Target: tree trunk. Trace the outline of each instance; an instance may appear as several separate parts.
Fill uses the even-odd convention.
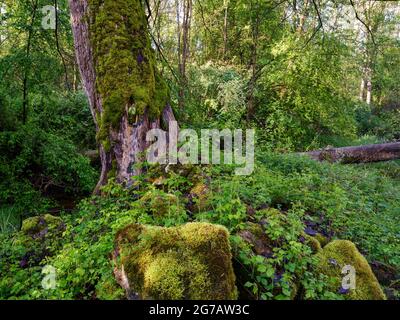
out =
[[[258,11],[256,11],[256,18],[252,18],[252,33],[251,56],[251,69],[252,75],[249,83],[249,87],[247,107],[247,122],[253,121],[255,110],[255,98],[254,94],[256,89],[258,69],[258,51],[259,31],[260,17]],[[256,5],[256,10],[260,8]],[[252,8],[253,11],[253,6]],[[253,1],[252,4],[253,5]]]
[[[229,4],[229,0],[225,0],[224,3],[224,19],[223,38],[224,44],[223,53],[223,57],[224,61],[227,57],[228,41],[228,14]]]
[[[366,86],[366,82],[364,78],[364,74],[363,73],[363,78],[361,80],[360,90],[360,94],[359,97],[360,101],[364,102],[365,90]]]
[[[31,22],[29,28],[27,41],[26,48],[24,66],[23,88],[22,115],[22,119],[24,125],[27,121],[28,103],[29,104],[28,98],[29,100],[29,75],[31,67],[31,62],[30,60],[32,41],[34,30],[34,25],[37,12],[38,2],[37,0],[32,3],[32,13]]]
[[[99,150],[102,166],[101,176],[95,191],[97,193],[104,184],[111,178],[115,178],[117,182],[130,186],[133,177],[141,173],[141,169],[136,166],[143,161],[144,152],[148,146],[146,135],[150,129],[160,128],[162,119],[167,124],[175,119],[169,104],[169,95],[167,86],[158,73],[155,63],[155,55],[151,45],[147,28],[147,22],[144,8],[140,0],[131,1],[123,0],[105,0],[100,2],[89,0],[69,0],[76,54],[83,85],[88,97],[91,111],[96,127]]]
[[[313,159],[319,161],[325,161],[341,163],[345,164],[358,163],[366,163],[386,161],[400,159],[400,142],[394,143],[380,144],[360,146],[339,148],[335,148],[318,151],[313,151],[301,154],[307,155]]]
[[[182,109],[184,108],[185,98],[185,92],[187,85],[186,67],[189,56],[190,42],[190,34],[192,14],[192,0],[184,0],[182,9],[183,17],[182,26],[180,26],[180,20],[179,1],[178,4],[177,20],[178,26],[178,44],[179,52],[178,50],[179,58],[179,70],[180,78],[179,101],[179,108]]]
[[[181,46],[181,42],[182,34],[180,18],[181,14],[180,6],[180,2],[179,0],[175,0],[176,12],[176,17],[177,31],[176,29],[177,35],[177,42],[178,62],[178,68],[180,73],[182,60],[181,51],[182,51]]]
[[[367,92],[366,103],[369,105],[371,105],[372,99],[372,84],[371,80],[368,80],[367,83]]]

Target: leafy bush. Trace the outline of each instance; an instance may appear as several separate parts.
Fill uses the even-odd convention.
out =
[[[358,130],[360,135],[372,135],[378,137],[382,141],[392,141],[400,139],[400,133],[399,129],[400,123],[400,110],[382,111],[375,114],[371,112],[367,107],[367,109],[359,109],[357,113],[358,126],[359,126]]]
[[[95,136],[95,127],[85,93],[80,91],[76,93],[68,93],[64,95],[60,94],[46,98],[38,94],[32,99],[33,111],[31,122],[45,131],[71,141],[76,146],[79,151],[84,151],[97,148]]]
[[[61,192],[76,195],[85,195],[92,191],[96,182],[97,174],[91,166],[88,159],[77,153],[76,147],[69,140],[53,134],[48,133],[31,123],[20,127],[15,131],[6,131],[0,132],[0,173],[2,177],[0,184],[0,199],[2,211],[10,207],[17,216],[23,215],[26,217],[45,212],[46,208],[50,205],[50,201],[41,196],[55,192]]]
[[[217,64],[209,62],[203,65],[191,65],[188,71],[188,76],[190,85],[184,112],[183,117],[187,118],[185,122],[190,122],[191,128],[203,128],[205,121],[205,115],[209,121],[207,126],[213,128],[235,128],[240,127],[246,111],[246,96],[247,74],[245,71],[229,65]]]
[[[355,138],[356,128],[354,113],[354,103],[342,88],[345,73],[341,71],[348,52],[347,48],[339,43],[334,37],[325,37],[323,46],[305,47],[303,41],[295,41],[290,35],[275,44],[272,49],[273,59],[261,77],[258,91],[260,92],[258,98],[260,106],[255,117],[258,123],[264,127],[262,141],[276,148],[303,150],[317,148],[328,142],[328,138],[337,136],[351,138]],[[333,61],[330,57],[334,53],[338,59]]]

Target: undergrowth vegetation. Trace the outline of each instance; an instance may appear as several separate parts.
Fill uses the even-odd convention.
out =
[[[315,254],[320,246],[312,240],[317,234],[327,242],[336,239],[352,240],[371,263],[377,261],[400,271],[400,262],[398,254],[400,249],[399,228],[394,222],[399,214],[399,202],[396,191],[400,182],[393,177],[382,175],[379,167],[366,169],[363,165],[343,166],[317,163],[306,158],[265,153],[259,155],[255,174],[249,178],[234,176],[232,167],[194,168],[171,171],[167,174],[158,168],[151,167],[147,175],[138,179],[135,188],[126,189],[112,182],[103,189],[103,196],[83,200],[73,214],[62,214],[61,218],[66,228],[57,240],[48,243],[48,252],[32,265],[23,261],[33,259],[32,248],[19,244],[23,231],[12,234],[2,233],[0,296],[7,298],[114,299],[123,297],[124,293],[115,280],[113,273],[114,266],[110,256],[115,248],[115,235],[122,228],[133,223],[171,227],[194,221],[209,222],[227,227],[230,233],[238,288],[241,298],[262,299],[323,299],[342,299],[347,297],[336,290],[329,288],[329,277],[313,271],[318,264]],[[207,206],[201,210],[188,195],[195,184],[204,179],[205,174],[210,178]],[[42,268],[47,264],[57,269],[57,289],[47,291],[41,290]],[[268,240],[265,247],[258,252],[247,239],[246,232]],[[160,201],[148,202],[149,196]],[[156,179],[161,175],[165,177],[161,181]]]
[[[96,83],[92,83],[99,106],[91,111],[85,91],[89,85],[79,77],[80,62],[87,60],[74,45],[68,1],[56,1],[56,30],[42,28],[41,8],[49,5],[47,0],[0,1],[0,299],[115,299],[138,298],[184,298],[295,299],[400,299],[400,161],[346,165],[316,162],[297,153],[326,148],[396,142],[400,140],[399,71],[398,9],[393,1],[360,1],[355,10],[366,24],[351,24],[344,1],[212,0],[186,1],[93,0],[81,1],[91,6],[90,29]],[[112,178],[131,155],[121,154],[122,162],[107,158],[108,182],[98,195],[93,195],[101,170],[99,146],[118,155],[130,142],[132,130],[141,126],[141,117],[148,112],[152,121],[157,120],[166,105],[171,106],[181,129],[256,129],[255,171],[249,176],[236,176],[234,166],[152,166],[143,163],[143,174],[128,182],[129,188]],[[222,242],[221,259],[207,251],[195,252],[196,242],[185,233],[190,228],[210,231],[211,246]],[[350,293],[340,287],[341,266],[353,262],[362,276],[360,290]],[[147,269],[128,276],[139,280],[132,289],[121,286],[120,259],[129,264],[128,270]],[[219,268],[218,262],[229,272],[221,284],[209,273]],[[43,283],[50,269],[55,271],[55,287],[45,291]],[[120,242],[138,255],[121,256]],[[120,133],[122,118],[127,119],[128,129]],[[142,283],[144,273],[149,275],[150,285]],[[133,236],[125,230],[142,230]],[[183,10],[183,2],[194,5]],[[187,286],[192,279],[196,290]],[[124,234],[128,239],[115,239]],[[209,290],[225,286],[225,290]]]
[[[96,183],[98,174],[87,157],[80,153],[88,148],[95,148],[94,139],[93,124],[89,110],[86,109],[87,103],[83,94],[76,94],[68,97],[48,98],[42,97],[38,102],[37,110],[26,125],[21,124],[15,119],[16,124],[10,127],[4,126],[0,132],[0,232],[18,228],[24,218],[30,217],[60,206],[56,200],[62,198],[81,197],[90,194]]]

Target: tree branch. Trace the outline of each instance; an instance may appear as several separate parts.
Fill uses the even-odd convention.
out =
[[[317,27],[314,31],[310,38],[307,41],[305,45],[305,47],[309,44],[319,31],[322,27],[323,30],[323,23],[319,9],[317,3],[316,4],[315,0],[312,0],[312,2],[317,14],[319,23]]]
[[[350,0],[350,2],[352,6],[357,20],[363,24],[367,30],[371,37],[373,43],[375,47],[376,45],[375,39],[373,33],[369,27],[359,16],[354,4],[353,0]]]

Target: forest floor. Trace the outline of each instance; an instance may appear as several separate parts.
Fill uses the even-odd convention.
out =
[[[399,298],[400,260],[400,228],[397,222],[400,212],[398,193],[400,185],[400,165],[398,161],[364,165],[340,165],[316,162],[305,157],[264,153],[257,156],[256,173],[248,177],[235,176],[233,166],[210,167],[178,166],[167,173],[162,168],[151,167],[132,190],[127,190],[116,184],[111,183],[103,189],[103,196],[83,199],[75,208],[74,198],[62,199],[60,206],[66,206],[62,213],[49,212],[61,219],[63,233],[46,233],[27,240],[23,231],[1,235],[3,244],[0,254],[5,262],[1,267],[0,296],[4,298],[121,299],[124,295],[114,277],[109,256],[115,246],[115,234],[131,223],[169,228],[192,222],[205,222],[223,226],[228,230],[233,257],[233,266],[240,298],[249,299],[351,299],[356,297],[340,290],[328,280],[333,276],[321,270],[315,257],[320,257],[329,243],[336,244],[335,240],[350,240],[368,262],[388,299]],[[55,290],[46,291],[40,290],[41,268],[44,264],[56,267],[59,281]],[[52,230],[49,223],[46,230]],[[364,293],[358,292],[360,299]]]

